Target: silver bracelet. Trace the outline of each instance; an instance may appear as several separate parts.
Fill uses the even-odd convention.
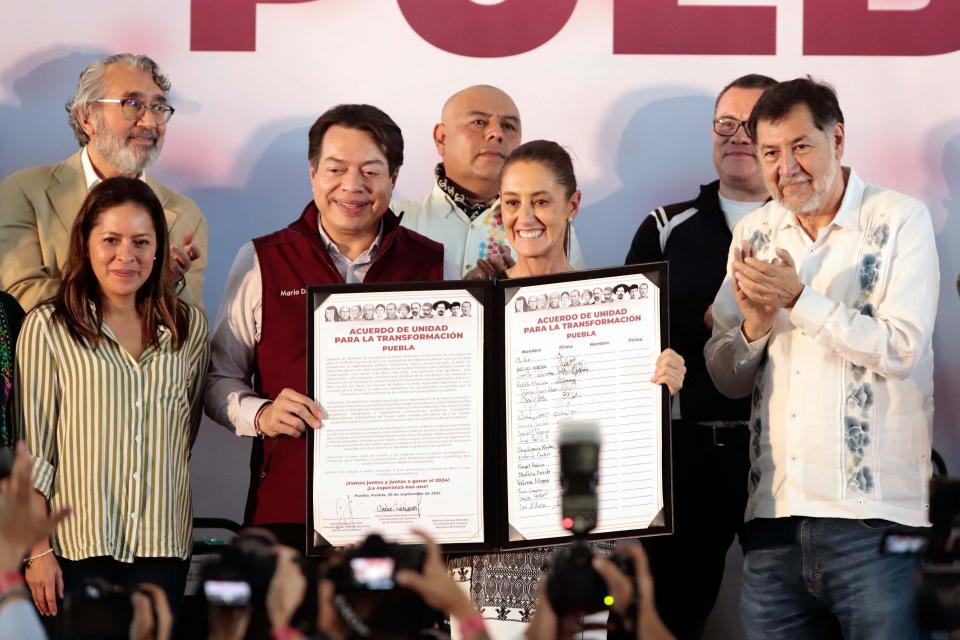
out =
[[[260,407],[255,415],[254,421],[254,425],[256,436],[261,439],[264,439],[268,436],[261,429],[259,423],[260,416],[267,407],[273,404],[273,401],[269,400]]]
[[[26,567],[30,567],[34,561],[47,555],[53,553],[53,549],[52,547],[44,551],[39,554],[29,557],[24,560],[24,564]]]

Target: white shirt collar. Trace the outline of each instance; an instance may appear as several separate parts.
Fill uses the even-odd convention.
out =
[[[81,162],[87,189],[88,191],[101,182],[102,180],[94,168],[89,156],[87,146],[84,146],[81,153]],[[139,176],[140,180],[145,182],[145,171],[142,171]]]
[[[853,230],[860,230],[860,212],[864,194],[865,184],[851,168],[841,167],[843,174],[847,176],[847,182],[842,200],[837,212],[830,225]],[[801,226],[796,213],[787,210],[788,215],[784,216],[782,227],[792,226],[797,227]]]

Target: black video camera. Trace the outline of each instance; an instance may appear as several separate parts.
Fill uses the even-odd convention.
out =
[[[201,578],[203,599],[208,606],[221,607],[243,607],[264,602],[275,568],[276,561],[274,555],[256,553],[234,546],[226,546],[215,559],[209,561],[202,567]]]
[[[330,567],[327,576],[335,585],[334,604],[341,618],[359,635],[388,633],[392,635],[414,637],[424,630],[431,629],[442,622],[444,615],[426,604],[416,592],[399,586],[396,582],[396,572],[403,569],[422,572],[426,556],[426,547],[422,545],[401,545],[387,542],[380,535],[371,534],[357,547],[348,550],[343,554],[341,563]]]
[[[915,582],[915,610],[918,623],[927,629],[960,630],[960,478],[932,478],[930,484],[930,505],[931,535],[924,566],[918,571]]]
[[[201,572],[201,578],[203,599],[208,606],[217,607],[237,608],[263,604],[276,567],[276,556],[273,548],[276,543],[275,538],[267,531],[255,528],[250,528],[242,531],[231,544],[223,547],[218,556],[205,564]]]
[[[117,585],[97,577],[85,580],[82,590],[65,593],[60,619],[60,628],[58,636],[72,640],[124,640],[129,637],[133,614],[131,598],[133,590],[127,586]]]
[[[560,459],[562,526],[573,533],[575,540],[571,546],[560,551],[555,555],[547,577],[547,594],[552,607],[558,616],[571,615],[584,615],[608,609],[614,603],[605,580],[592,566],[593,551],[584,538],[597,526],[598,502],[597,489],[599,473],[600,436],[598,423],[585,421],[563,423],[560,427]],[[632,557],[612,553],[610,560],[623,572],[632,578],[635,574]]]
[[[335,583],[337,593],[345,594],[370,591],[387,591],[398,589],[395,580],[396,571],[403,569],[421,572],[426,556],[426,547],[422,545],[401,545],[387,542],[379,534],[371,534],[357,547],[350,549],[344,553],[342,565],[331,568],[330,577]]]
[[[914,595],[916,621],[921,627],[931,630],[942,630],[947,631],[960,629],[960,479],[935,477],[930,481],[930,519],[932,526],[928,528],[892,527],[886,531],[882,540],[882,552],[918,555],[923,556],[925,564],[916,572]]]

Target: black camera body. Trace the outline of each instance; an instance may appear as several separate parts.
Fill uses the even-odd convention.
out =
[[[86,579],[81,590],[65,594],[61,612],[59,636],[73,640],[126,640],[129,636],[133,613],[131,597],[133,590],[127,586],[117,585],[98,578]]]
[[[918,623],[923,627],[934,630],[953,630],[960,629],[960,567],[960,478],[933,477],[930,483],[929,515],[932,526],[929,531],[929,543],[926,549],[924,566],[917,572],[915,580],[915,610]]]
[[[431,629],[442,622],[443,614],[429,606],[416,592],[398,585],[395,580],[397,571],[404,569],[422,573],[426,556],[426,548],[422,545],[401,545],[388,542],[376,534],[371,534],[358,547],[345,551],[340,564],[330,567],[327,576],[335,585],[334,605],[340,616],[355,632],[362,636],[385,634],[415,637],[425,630]]]
[[[598,494],[600,441],[599,426],[596,422],[581,421],[562,424],[560,432],[560,463],[562,526],[573,533],[575,540],[571,546],[556,553],[547,576],[547,594],[552,607],[558,616],[590,614],[610,608],[613,603],[606,581],[592,566],[594,552],[584,538],[596,527],[598,519]],[[609,559],[623,572],[629,576],[636,576],[631,557],[613,553]]]
[[[552,607],[558,616],[573,615],[586,615],[610,608],[613,604],[606,581],[592,566],[594,552],[584,540],[578,539],[569,547],[558,552],[548,573],[547,580],[547,594]],[[631,557],[614,553],[608,558],[619,570],[631,578],[635,576],[634,564]]]
[[[217,607],[239,607],[264,603],[276,566],[276,558],[271,546],[266,542],[262,542],[255,536],[245,536],[236,540],[221,550],[218,557],[207,562],[201,571],[202,593],[207,605]]]
[[[390,591],[398,588],[395,581],[396,571],[404,569],[422,572],[427,550],[423,545],[401,545],[387,542],[380,535],[371,534],[357,547],[351,549],[344,553],[342,564],[331,569],[330,578],[334,581],[337,593],[344,594],[371,591]]]
[[[960,522],[960,478],[934,477],[930,483],[929,499],[931,527],[890,527],[884,534],[881,544],[881,553],[923,556],[923,566],[916,572],[914,580],[914,605],[915,617],[919,625],[925,629],[950,631],[960,629]]]

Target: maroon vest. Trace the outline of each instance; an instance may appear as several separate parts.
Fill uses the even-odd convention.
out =
[[[306,395],[307,361],[306,286],[310,284],[339,284],[344,282],[328,253],[318,230],[318,210],[312,201],[298,220],[284,229],[253,240],[262,279],[262,316],[261,339],[256,348],[254,387],[261,397],[275,399],[285,387]],[[306,519],[306,438],[280,437],[254,440],[251,458],[251,481],[245,513],[245,524],[305,523]],[[383,217],[384,237],[364,282],[435,281],[443,279],[443,245],[400,226],[400,219],[389,210]]]

